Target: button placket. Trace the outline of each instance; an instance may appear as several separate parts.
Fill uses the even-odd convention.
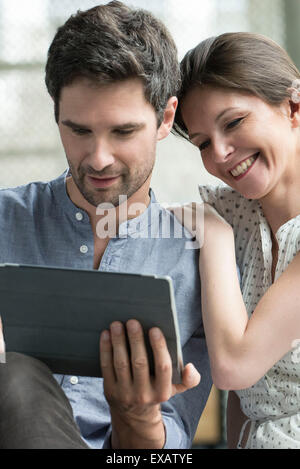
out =
[[[70,382],[73,386],[74,385],[78,384],[78,380],[79,381],[77,376],[73,376],[70,378]]]
[[[76,220],[81,221],[83,220],[83,214],[80,212],[78,212],[75,214]]]

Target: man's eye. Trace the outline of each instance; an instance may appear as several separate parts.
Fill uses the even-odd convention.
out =
[[[133,135],[134,129],[117,129],[116,128],[115,133],[118,135],[122,137],[130,136],[132,133]]]
[[[232,121],[228,124],[227,124],[226,128],[229,129],[231,129],[237,126],[244,118],[242,117],[243,118],[239,118]]]
[[[85,135],[89,133],[89,130],[85,129],[77,128],[72,128],[72,132],[76,135]]]

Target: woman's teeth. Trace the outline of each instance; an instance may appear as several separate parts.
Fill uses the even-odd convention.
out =
[[[258,152],[255,156],[251,157],[244,161],[231,171],[229,172],[233,175],[231,176],[237,177],[245,173],[254,162],[256,159],[258,155]]]

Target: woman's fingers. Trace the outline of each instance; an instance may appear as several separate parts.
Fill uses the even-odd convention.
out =
[[[181,205],[168,207],[168,210],[172,212],[179,222],[190,232],[192,236],[196,238],[201,248],[203,243],[204,235],[204,204],[192,202],[192,203]]]

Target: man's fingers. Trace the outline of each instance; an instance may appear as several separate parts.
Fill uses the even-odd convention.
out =
[[[111,340],[109,331],[105,330],[102,333],[100,337],[100,362],[105,385],[109,388],[114,385],[116,380],[114,371],[113,362],[113,354]]]
[[[126,403],[126,407],[161,403],[169,400],[173,395],[181,393],[198,385],[200,381],[200,375],[191,363],[184,368],[182,375],[182,382],[178,384],[172,384],[172,363],[165,338],[160,329],[156,327],[149,330],[149,337],[154,359],[155,377],[150,377],[148,356],[144,338],[144,332],[139,322],[133,319],[128,321],[126,326],[130,349],[130,359],[127,347],[125,329],[121,322],[115,322],[111,324],[110,331],[105,331],[101,334],[100,343],[100,356],[106,396],[110,402],[117,400],[119,406]]]
[[[159,402],[163,402],[167,400],[171,397],[172,389],[172,364],[170,356],[164,336],[158,327],[154,327],[149,332],[149,336],[152,349],[154,357],[155,369],[155,386]]]
[[[124,327],[121,322],[116,321],[111,324],[110,328],[111,338],[113,349],[113,362],[116,378],[120,385],[124,386],[124,390],[128,388],[132,382],[130,361],[129,359],[126,338]]]
[[[187,391],[187,390],[195,387],[200,383],[201,377],[199,373],[194,366],[190,363],[186,365],[183,371],[182,376],[182,382],[179,384],[173,384],[173,395]]]
[[[147,352],[144,339],[144,335],[143,330],[139,322],[135,320],[129,320],[127,323],[127,329],[128,337],[130,345],[131,353],[131,362],[133,378],[136,390],[139,391],[146,390],[149,386],[149,366]]]

